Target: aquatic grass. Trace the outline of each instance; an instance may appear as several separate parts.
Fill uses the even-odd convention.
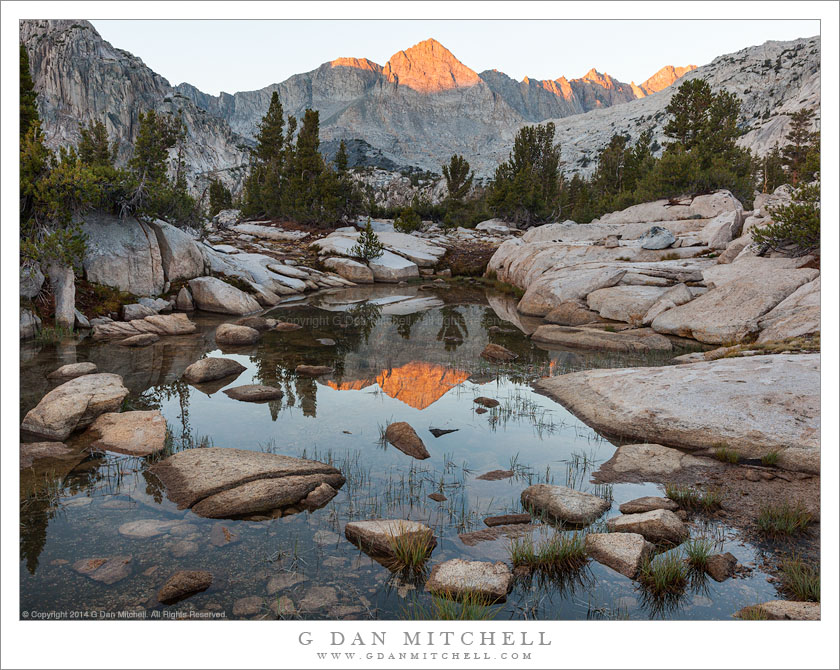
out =
[[[769,614],[759,605],[752,606],[746,607],[739,611],[737,618],[740,620],[752,621],[765,620],[769,620]]]
[[[761,461],[762,465],[769,467],[774,467],[778,464],[779,452],[774,450],[768,453],[761,457]]]
[[[801,601],[807,601],[820,602],[820,573],[818,569],[805,563],[800,557],[793,555],[782,560],[779,566],[782,592]]]
[[[795,536],[805,531],[812,520],[812,515],[800,501],[793,503],[786,501],[781,503],[770,503],[761,507],[756,522],[759,529],[764,535],[774,538]]]
[[[687,561],[692,568],[700,571],[705,570],[708,560],[713,550],[714,544],[711,540],[704,538],[695,538],[684,543],[683,548]]]
[[[470,621],[474,620],[485,621],[495,619],[502,610],[501,606],[493,606],[486,597],[474,592],[469,592],[459,595],[449,594],[433,595],[427,605],[415,599],[412,604],[403,610],[401,618],[413,620]]]
[[[603,499],[611,505],[614,501],[613,490],[613,484],[597,484],[593,486],[592,493],[597,496]]]
[[[739,455],[735,450],[731,449],[725,445],[719,445],[714,451],[714,457],[718,460],[724,463],[735,464],[739,463]]]
[[[638,577],[638,581],[647,592],[656,597],[681,594],[684,590],[688,581],[688,572],[686,564],[677,552],[667,552],[647,561],[641,566]]]
[[[430,532],[396,532],[390,534],[388,540],[393,556],[388,566],[391,570],[403,570],[418,571],[422,569],[431,555],[434,545],[433,538]]]
[[[722,498],[722,491],[716,487],[711,487],[704,489],[700,489],[696,487],[668,482],[665,486],[665,496],[678,504],[680,508],[695,510],[701,510],[707,512],[711,512],[721,507]]]
[[[69,329],[62,326],[55,326],[53,327],[45,327],[38,331],[35,336],[35,340],[40,344],[53,344],[74,336],[73,329]]]
[[[584,534],[575,532],[569,535],[557,533],[550,538],[539,543],[535,544],[531,534],[521,538],[514,538],[511,542],[509,549],[510,556],[514,567],[523,567],[531,571],[538,571],[548,574],[571,572],[578,570],[586,564],[587,558],[584,542]]]

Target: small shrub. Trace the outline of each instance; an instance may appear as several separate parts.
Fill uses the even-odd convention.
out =
[[[399,232],[406,233],[410,233],[420,228],[421,224],[421,218],[413,208],[409,207],[402,210],[396,218],[394,222],[394,229]]]
[[[791,204],[770,208],[772,223],[760,228],[755,228],[751,231],[753,239],[757,244],[776,251],[784,251],[796,256],[806,255],[820,248],[820,181],[802,185],[792,194]]]
[[[638,581],[650,594],[659,597],[669,595],[679,594],[684,590],[687,583],[688,571],[685,563],[677,553],[670,552],[658,556],[644,563],[639,572]]]
[[[798,556],[791,556],[781,562],[780,566],[782,590],[788,595],[802,601],[809,601],[820,602],[820,575],[819,570],[805,563]]]
[[[737,464],[739,460],[739,455],[735,450],[731,449],[724,445],[715,448],[714,455],[716,459],[722,462],[732,464]]]
[[[683,547],[689,565],[698,570],[704,570],[713,549],[713,545],[712,541],[704,538],[695,538],[685,543]]]
[[[760,508],[757,520],[757,524],[761,532],[770,537],[779,537],[796,535],[804,531],[808,526],[813,518],[801,502],[792,503],[784,502],[780,504],[771,503]]]
[[[383,255],[384,251],[384,247],[376,234],[373,230],[370,218],[369,218],[355,245],[351,247],[348,253],[354,257],[366,261],[373,260]]]
[[[772,451],[762,456],[761,460],[762,464],[768,467],[775,467],[777,464],[779,456],[779,451]]]

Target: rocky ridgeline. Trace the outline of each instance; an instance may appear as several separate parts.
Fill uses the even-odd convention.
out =
[[[479,177],[491,176],[496,166],[506,159],[515,134],[522,125],[554,120],[568,173],[592,171],[596,156],[614,134],[627,134],[633,139],[649,127],[660,144],[668,104],[678,78],[704,77],[715,88],[734,92],[743,100],[743,122],[749,129],[739,142],[763,154],[787,133],[789,114],[805,106],[819,111],[820,38],[816,37],[786,42],[770,42],[721,57],[696,69],[666,67],[641,85],[623,83],[593,69],[581,78],[515,81],[499,71],[473,72],[434,39],[395,54],[385,67],[357,57],[339,59],[260,90],[210,96],[186,83],[173,87],[138,58],[105,42],[88,21],[22,20],[19,35],[29,51],[47,142],[52,147],[78,143],[78,123],[104,119],[110,137],[118,139],[121,162],[127,158],[137,125],[137,114],[144,109],[182,113],[188,131],[184,158],[191,187],[201,191],[210,176],[219,176],[236,191],[241,184],[248,164],[244,151],[276,90],[286,111],[300,117],[307,107],[321,111],[321,135],[326,148],[342,139],[363,143],[375,157],[372,164],[388,168],[410,166],[437,172],[454,152],[467,156]],[[389,188],[402,188],[397,177]]]

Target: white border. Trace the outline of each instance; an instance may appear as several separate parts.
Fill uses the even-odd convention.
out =
[[[501,660],[396,661],[354,660],[346,667],[591,667],[662,668],[685,667],[837,667],[838,661],[838,330],[838,172],[838,10],[836,2],[517,2],[388,2],[270,2],[3,2],[0,35],[2,46],[2,255],[2,462],[2,667],[129,668],[158,667],[281,667],[286,668],[345,667],[342,663],[319,661],[308,647],[297,645],[297,635],[306,630],[318,636],[337,629],[349,636],[358,631],[387,631],[395,640],[404,630],[545,631],[553,646],[535,649],[530,663]],[[477,18],[746,19],[820,18],[822,22],[823,237],[823,365],[822,388],[823,419],[822,580],[822,622],[816,623],[719,622],[498,622],[452,625],[418,622],[181,622],[177,623],[111,622],[107,624],[19,622],[19,588],[17,431],[19,366],[17,323],[17,142],[18,18],[197,18],[204,18]]]

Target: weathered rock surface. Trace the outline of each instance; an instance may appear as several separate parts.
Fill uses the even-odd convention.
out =
[[[610,508],[610,504],[606,500],[600,497],[563,486],[544,484],[538,484],[526,488],[521,495],[522,506],[536,514],[544,513],[558,520],[577,525],[589,524]]]
[[[727,552],[726,553],[713,555],[708,558],[705,567],[705,572],[718,582],[723,582],[734,574],[737,563],[737,559],[731,553]]]
[[[675,236],[668,229],[658,226],[652,226],[639,240],[643,249],[652,250],[660,250],[670,247],[676,240]]]
[[[196,332],[196,325],[183,313],[176,314],[157,314],[127,322],[114,322],[98,323],[93,326],[92,338],[97,341],[113,339],[123,339],[140,334],[149,333],[161,336],[184,335]]]
[[[726,358],[715,361],[657,368],[633,368],[579,372],[540,380],[536,386],[601,433],[630,440],[642,440],[692,450],[709,449],[724,444],[746,458],[758,458],[772,451],[779,451],[779,464],[784,468],[819,473],[820,435],[820,354]]]
[[[685,525],[671,510],[658,509],[643,513],[623,515],[609,519],[607,523],[608,530],[612,533],[635,533],[641,535],[647,540],[654,543],[664,543],[679,544],[687,538],[689,533]]]
[[[194,311],[195,307],[190,290],[185,286],[183,286],[177,295],[175,308],[180,311],[187,312]]]
[[[598,313],[603,318],[640,325],[645,315],[667,290],[661,287],[633,285],[629,286],[617,286],[596,290],[588,295],[587,302],[589,309]]]
[[[101,413],[117,411],[129,390],[124,387],[120,376],[108,373],[100,373],[82,376],[68,381],[49,392],[25,417],[21,425],[21,431],[44,439],[64,441],[73,431],[88,427]]]
[[[166,435],[166,422],[160,410],[132,411],[118,413],[105,413],[96,418],[85,434],[92,440],[90,444],[91,448],[137,456],[146,456],[164,450]]]
[[[718,466],[717,462],[712,459],[694,456],[673,448],[665,447],[659,444],[644,443],[620,446],[609,460],[602,464],[597,472],[592,475],[596,480],[632,482],[649,481],[662,481],[680,470],[699,468],[712,468]],[[663,509],[669,509],[669,506],[659,506]]]
[[[159,601],[164,604],[173,604],[205,590],[212,584],[213,578],[212,573],[202,570],[191,571],[179,570],[171,576],[158,592],[157,596]]]
[[[252,616],[262,613],[264,602],[262,596],[250,596],[237,599],[233,605],[233,616],[238,617],[243,617]]]
[[[476,477],[477,480],[486,481],[497,481],[513,477],[515,473],[513,470],[503,470],[497,469],[485,473]]]
[[[619,509],[622,514],[627,514],[642,513],[658,509],[664,509],[672,511],[676,511],[679,507],[676,502],[668,498],[662,497],[647,496],[632,500],[624,503],[620,505]]]
[[[768,620],[774,620],[817,621],[821,619],[820,609],[821,609],[820,603],[779,600],[776,600],[746,607],[741,610],[734,615],[737,619],[746,616],[747,612],[757,608],[763,611]]]
[[[452,559],[434,566],[425,585],[425,590],[433,594],[456,599],[469,595],[477,596],[495,602],[503,602],[512,587],[513,576],[508,566],[501,562],[467,561],[460,559]]]
[[[613,332],[593,328],[575,327],[552,325],[544,325],[537,328],[531,336],[533,341],[554,345],[587,349],[628,352],[667,351],[672,350],[672,344],[667,338],[649,329],[637,329]]]
[[[76,378],[85,375],[96,373],[98,369],[95,363],[89,362],[83,362],[79,363],[63,365],[47,375],[47,379],[60,379],[67,380]]]
[[[481,396],[474,398],[473,402],[487,408],[493,408],[499,406],[499,401],[488,397]]]
[[[564,326],[577,326],[602,321],[601,316],[596,312],[586,308],[583,304],[575,301],[564,301],[555,307],[543,317],[546,322],[553,324]]]
[[[302,499],[299,504],[303,509],[311,511],[322,508],[334,498],[339,492],[327,483],[322,483]]]
[[[283,396],[283,391],[276,387],[254,384],[235,387],[223,391],[227,396],[233,399],[246,402],[265,402],[278,399]]]
[[[816,279],[801,286],[771,310],[759,319],[758,326],[761,330],[757,340],[758,344],[816,333],[820,331],[821,323],[821,276]]]
[[[530,524],[520,524],[498,525],[479,530],[459,534],[458,537],[463,544],[470,547],[475,546],[482,542],[495,541],[502,538],[509,540],[522,537],[538,531],[545,526]]]
[[[75,453],[62,442],[38,442],[34,443],[20,443],[20,469],[30,468],[37,460],[63,459]]]
[[[26,309],[20,309],[19,328],[19,339],[27,339],[35,337],[41,328],[41,319],[31,311]]]
[[[395,283],[419,277],[419,270],[417,265],[413,262],[386,250],[382,255],[368,262],[369,267],[373,274],[374,280],[385,283]]]
[[[234,375],[238,375],[246,369],[243,365],[231,359],[212,357],[199,360],[187,367],[183,373],[182,378],[189,383],[201,383],[220,379]]]
[[[609,567],[623,575],[631,579],[635,578],[642,564],[655,550],[655,546],[640,534],[629,532],[616,532],[614,533],[590,533],[586,535],[585,542],[586,552],[592,559]]]
[[[424,524],[415,521],[401,520],[377,520],[350,522],[345,525],[345,537],[352,543],[373,556],[392,559],[396,557],[394,545],[399,539],[408,542],[426,543],[430,552],[437,544],[432,530]]]
[[[172,282],[183,279],[190,279],[202,276],[205,272],[205,259],[198,242],[182,230],[162,220],[157,220],[149,224],[156,237],[160,251],[162,268],[167,281]]]
[[[220,344],[235,345],[244,345],[256,343],[260,338],[260,332],[250,327],[226,323],[218,326],[215,332],[215,341]]]
[[[155,465],[151,468],[167,488],[167,496],[182,509],[188,507],[201,517],[224,518],[269,514],[298,503],[324,482],[338,490],[344,483],[344,478],[336,468],[320,462],[279,455],[237,449],[205,448],[180,452]]]
[[[366,264],[346,258],[332,257],[323,261],[324,266],[332,270],[342,277],[355,283],[374,283],[374,276],[372,271]]]
[[[194,303],[197,309],[219,313],[243,315],[260,311],[260,305],[254,298],[233,286],[213,277],[200,277],[190,280],[189,286]]]
[[[234,325],[239,325],[248,327],[258,331],[263,332],[270,330],[276,325],[276,321],[272,319],[271,320],[258,316],[247,316],[240,319],[235,322]]]
[[[651,325],[653,329],[660,333],[690,337],[706,343],[714,344],[742,341],[758,331],[757,320],[781,302],[798,288],[816,278],[819,271],[803,269],[777,270],[744,276],[717,285],[712,290],[681,306],[665,311],[654,319]],[[729,265],[718,265],[719,268],[730,268],[740,265],[736,262]]]
[[[736,209],[718,215],[706,224],[701,233],[701,238],[710,249],[726,249],[730,242],[734,239],[740,236],[743,224],[743,214],[742,210]]]
[[[138,303],[129,304],[123,305],[121,311],[123,321],[131,321],[137,319],[142,319],[148,316],[156,315],[158,312],[145,305]]]
[[[126,555],[104,558],[96,558],[82,559],[74,563],[72,567],[75,572],[86,576],[93,580],[109,585],[116,583],[127,577],[131,574],[131,570],[130,565],[133,557]]]
[[[519,356],[501,345],[490,343],[488,343],[480,355],[483,358],[492,362],[505,362],[513,360]]]
[[[118,528],[118,533],[123,536],[133,539],[146,539],[159,536],[168,533],[181,522],[177,521],[154,519],[141,519],[121,524]]]
[[[419,460],[428,459],[430,455],[423,442],[411,426],[405,422],[396,422],[391,424],[386,428],[385,439],[400,451]]]

